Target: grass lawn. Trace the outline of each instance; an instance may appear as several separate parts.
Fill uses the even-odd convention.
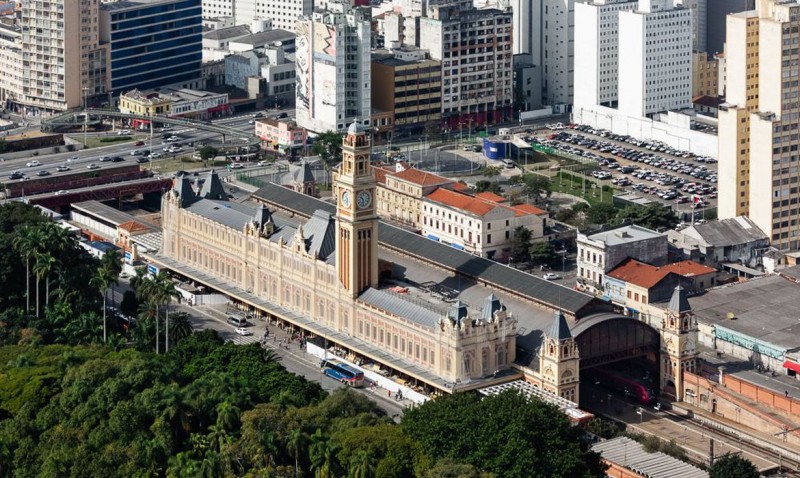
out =
[[[584,192],[584,180],[566,173],[561,176],[559,172],[551,177],[551,187],[554,192],[560,192],[579,197],[589,202],[590,205],[595,205],[601,203],[612,203],[612,196],[617,192],[612,188],[606,185],[606,189],[601,191],[600,185],[587,179],[585,182],[585,195]]]
[[[85,143],[88,148],[93,148],[112,145],[122,142],[130,142],[140,140],[145,141],[149,139],[149,135],[127,135],[123,136],[111,135],[106,136],[102,136],[88,137],[86,143]],[[71,134],[72,139],[76,140],[82,143],[83,141],[83,134]],[[99,141],[106,138],[106,142]]]

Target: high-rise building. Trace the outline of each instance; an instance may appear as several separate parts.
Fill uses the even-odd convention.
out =
[[[542,100],[545,104],[555,106],[572,104],[573,100],[574,76],[574,34],[575,30],[574,21],[574,0],[543,0],[542,22],[543,26],[541,30],[543,56],[542,61],[543,67]]]
[[[295,27],[295,22],[301,17],[312,13],[314,6],[313,0],[202,0],[202,15],[204,19],[231,17],[233,25],[250,25],[254,19],[271,19],[274,28],[293,31]]]
[[[618,98],[619,54],[619,12],[634,9],[639,4],[635,1],[625,0],[597,0],[590,3],[575,3],[575,29],[581,33],[576,39],[578,44],[574,54],[574,71],[581,80],[581,87],[574,90],[574,105],[589,108],[598,105],[616,107]]]
[[[707,51],[707,29],[709,6],[709,0],[680,0],[678,3],[684,8],[690,10],[692,23],[692,47],[694,51]]]
[[[371,105],[371,14],[369,8],[351,7],[345,0],[328,2],[328,10],[318,11],[299,20],[296,25],[297,34],[295,59],[297,83],[296,98],[296,120],[301,126],[315,132],[342,131],[352,122],[357,121],[364,125],[370,125]]]
[[[0,70],[0,107],[15,110],[19,107],[17,105],[21,99],[22,95],[22,75],[21,29],[17,26],[13,26],[0,24],[0,65],[4,65]]]
[[[674,7],[670,0],[639,0],[636,10],[619,12],[619,109],[622,113],[636,117],[648,116],[654,113],[691,107],[692,79],[692,26],[691,11],[681,7]]]
[[[759,19],[756,10],[729,15],[727,22],[727,45],[725,55],[725,86],[726,102],[721,105],[718,112],[718,179],[719,189],[718,214],[720,218],[730,218],[748,214],[750,198],[749,192],[750,178],[750,113],[758,109],[759,93]]]
[[[800,119],[800,86],[797,79],[800,56],[797,46],[800,12],[800,3],[763,0],[756,3],[756,11],[729,16],[727,36],[727,102],[724,123],[720,118],[720,193],[727,195],[721,200],[720,217],[731,217],[733,212],[745,212],[770,238],[774,247],[784,250],[800,249],[800,168],[797,136]],[[749,114],[749,142],[746,136],[747,118]]]
[[[706,28],[706,51],[712,54],[724,52],[724,45],[726,41],[726,19],[729,14],[734,13],[747,11],[755,9],[755,0],[708,0]]]
[[[135,88],[141,90],[176,84],[194,88],[200,87],[202,55],[202,21],[200,0],[134,0],[130,1],[104,3],[101,8],[100,37],[102,44],[108,45],[110,90],[116,95]]]
[[[105,48],[99,44],[99,3],[95,0],[52,0],[48,2],[27,1],[22,4],[21,20],[22,32],[21,46],[22,56],[22,95],[21,102],[29,113],[60,111],[83,105],[84,97],[106,94],[106,78]]]
[[[470,126],[506,121],[512,117],[513,81],[512,48],[513,44],[512,12],[493,9],[477,9],[460,5],[431,5],[428,17],[420,18],[420,47],[429,49],[431,58],[442,62],[442,119],[448,129],[458,129],[459,125]]]

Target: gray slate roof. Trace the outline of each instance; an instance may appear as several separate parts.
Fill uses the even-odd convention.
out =
[[[570,329],[566,321],[566,319],[562,311],[558,310],[555,313],[553,325],[547,335],[548,337],[553,338],[559,340],[563,340],[571,338],[572,336]]]
[[[203,34],[203,38],[214,40],[224,40],[231,39],[247,35],[250,33],[249,27],[245,25],[239,25],[231,27],[212,30]]]
[[[490,322],[493,320],[495,312],[502,310],[504,308],[499,299],[496,295],[492,293],[484,300],[484,305],[481,311],[480,320],[486,322]]]
[[[202,186],[199,195],[204,198],[207,199],[227,201],[227,195],[217,172],[213,169],[209,171],[205,181]]]
[[[688,300],[688,295],[686,291],[682,286],[678,285],[674,290],[668,305],[667,310],[673,313],[678,314],[691,311],[691,306]]]
[[[394,315],[400,317],[404,318],[425,327],[432,328],[436,327],[441,316],[434,312],[416,304],[391,294],[385,291],[372,288],[368,288],[359,296],[358,300]]]
[[[296,33],[281,29],[274,29],[272,30],[264,31],[259,33],[249,34],[249,31],[239,38],[232,40],[238,43],[242,43],[258,47],[258,46],[270,44],[279,41],[293,40],[296,36]]]
[[[335,220],[332,214],[321,209],[314,212],[312,216],[303,226],[303,233],[306,240],[307,252],[320,258],[324,259],[333,254],[335,250]]]
[[[624,467],[650,478],[708,478],[708,473],[696,467],[660,452],[647,453],[639,443],[627,437],[618,437],[613,439],[602,441],[592,446],[592,451],[600,453],[603,458]]]
[[[237,203],[219,200],[201,199],[185,208],[187,210],[191,212],[202,216],[231,228],[238,230],[242,230],[247,222],[254,218],[255,214],[255,210]]]
[[[381,244],[395,249],[404,254],[425,258],[469,277],[476,278],[510,291],[573,314],[577,314],[596,301],[593,297],[570,288],[459,250],[386,223],[379,222],[379,240]],[[335,206],[326,202],[291,190],[273,183],[269,183],[253,194],[254,197],[275,205],[280,208],[309,218],[318,208],[335,214]]]
[[[744,244],[761,240],[767,240],[768,236],[750,219],[744,216],[709,222],[692,226],[681,232],[701,240],[707,245],[717,247],[725,247],[735,245]]]

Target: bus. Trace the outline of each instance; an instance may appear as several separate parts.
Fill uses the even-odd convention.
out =
[[[353,387],[363,387],[365,382],[364,373],[354,367],[336,360],[324,360],[321,365],[324,374],[334,379],[347,384]]]

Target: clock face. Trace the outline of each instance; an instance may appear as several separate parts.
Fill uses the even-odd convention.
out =
[[[341,196],[341,200],[344,207],[349,207],[351,203],[351,196],[349,191],[344,191]]]
[[[370,205],[371,201],[371,197],[370,193],[366,191],[363,191],[358,194],[357,199],[357,203],[358,207],[362,209],[367,207]]]

